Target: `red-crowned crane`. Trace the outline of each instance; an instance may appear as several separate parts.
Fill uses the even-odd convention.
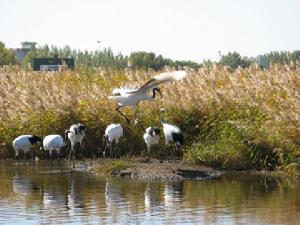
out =
[[[150,152],[151,148],[153,145],[157,145],[160,149],[159,145],[160,139],[160,129],[158,127],[152,126],[154,127],[148,127],[145,131],[143,138],[147,146],[147,156],[146,161],[148,162],[150,159]],[[160,151],[160,153],[162,157],[162,153]],[[161,151],[161,149],[158,150]]]
[[[175,152],[181,151],[184,143],[184,137],[180,128],[174,125],[167,123],[163,120],[161,120],[161,123],[163,127],[163,131],[165,138],[165,145],[174,144],[175,146]]]
[[[110,153],[110,157],[114,157],[113,156],[117,157],[117,147],[119,140],[123,135],[123,128],[120,123],[114,124],[115,123],[108,125],[106,128],[105,133],[103,137],[103,139],[105,147],[103,152],[103,156],[105,156],[106,150],[109,149]],[[113,145],[115,145],[115,148],[113,148]]]
[[[128,117],[120,111],[121,108],[127,106],[131,106],[133,109],[135,114],[136,112],[136,107],[139,102],[145,100],[151,100],[155,99],[156,95],[156,92],[160,94],[162,96],[160,89],[156,86],[167,82],[177,81],[184,78],[187,74],[185,71],[181,70],[179,71],[165,72],[153,77],[153,78],[148,81],[143,85],[138,88],[123,87],[114,89],[113,91],[113,95],[107,98],[112,99],[116,101],[118,106],[117,106],[116,110],[126,119],[129,124],[131,122],[130,121]],[[152,94],[152,95],[147,94],[151,90]]]
[[[54,134],[52,135],[47,135],[43,140],[43,148],[40,148],[46,151],[49,151],[50,159],[50,166],[52,170],[52,152],[55,151],[57,152],[58,158],[58,163],[60,167],[61,171],[62,169],[60,163],[60,151],[63,146],[64,146],[64,142],[63,138],[59,135]]]
[[[19,151],[24,151],[25,157],[25,161],[26,159],[26,153],[29,152],[32,147],[36,146],[40,146],[42,143],[42,138],[39,137],[35,135],[21,135],[14,139],[13,143],[12,143],[14,151],[15,151],[15,157],[17,161],[19,158]],[[32,155],[32,160],[34,160],[33,156],[33,152]]]
[[[71,158],[71,156],[72,152],[74,156],[73,159],[73,168],[75,168],[75,148],[78,144],[79,145],[80,151],[82,154],[83,156],[82,149],[82,142],[85,136],[86,128],[83,124],[80,123],[72,125],[69,129],[68,128],[65,132],[65,141],[69,140],[71,144],[71,149],[69,155],[69,161]],[[85,167],[86,169],[86,165],[84,161]]]

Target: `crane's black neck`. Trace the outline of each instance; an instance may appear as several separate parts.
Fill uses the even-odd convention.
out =
[[[33,145],[34,145],[38,143],[38,142],[42,143],[42,138],[39,137],[35,135],[32,135],[32,136],[28,138],[32,146]]]

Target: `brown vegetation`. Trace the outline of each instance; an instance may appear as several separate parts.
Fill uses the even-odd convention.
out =
[[[149,102],[140,103],[139,114],[145,126],[159,123],[160,115],[159,108],[164,106],[167,110],[167,120],[175,123],[182,128],[187,138],[185,157],[190,160],[216,166],[238,168],[273,168],[290,163],[299,163],[300,141],[300,64],[293,64],[284,66],[274,65],[266,71],[254,66],[244,69],[239,68],[232,73],[228,68],[215,66],[202,68],[198,70],[187,69],[188,75],[183,81],[178,82],[174,85],[164,84],[162,88],[165,98]],[[140,154],[141,150],[145,148],[141,138],[142,132],[132,125],[128,126],[115,111],[115,103],[107,99],[113,88],[132,83],[138,85],[144,82],[156,73],[152,71],[132,70],[102,70],[81,68],[75,71],[47,72],[35,72],[22,70],[17,67],[1,67],[0,72],[0,132],[1,156],[12,155],[11,142],[15,136],[26,133],[34,133],[38,135],[46,135],[52,133],[62,133],[71,123],[79,121],[83,123],[88,127],[87,148],[90,155],[96,152],[106,125],[112,122],[122,122],[125,127],[125,136],[122,149],[127,154]],[[127,109],[126,114],[132,114],[131,109]]]

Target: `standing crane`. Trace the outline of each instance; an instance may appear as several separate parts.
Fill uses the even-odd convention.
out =
[[[62,170],[60,162],[60,151],[63,146],[64,146],[64,142],[63,138],[59,135],[55,134],[51,135],[47,135],[43,140],[43,144],[41,148],[41,150],[49,151],[50,159],[50,167],[52,170],[52,152],[55,150],[57,152],[58,156],[58,163],[61,170]]]
[[[184,137],[182,132],[179,127],[176,126],[165,122],[164,120],[161,120],[161,123],[163,127],[163,131],[165,138],[165,145],[167,146],[170,144],[174,144],[175,148],[175,153],[181,152],[183,144],[184,144]]]
[[[75,168],[75,159],[76,151],[75,153],[76,146],[79,146],[81,154],[82,154],[83,157],[82,147],[82,143],[85,136],[86,128],[83,124],[79,123],[72,125],[70,128],[65,131],[65,142],[67,142],[69,140],[71,144],[71,149],[69,155],[69,162],[71,159],[72,152],[73,154],[73,168]],[[84,157],[83,156],[84,163],[85,169],[86,167]]]
[[[103,156],[107,155],[106,154],[106,150],[109,149],[110,155],[109,153],[110,157],[116,156],[115,157],[119,156],[118,155],[117,146],[120,138],[123,136],[123,127],[118,122],[117,124],[113,123],[113,124],[108,125],[105,131],[105,133],[103,137],[103,143],[105,144],[105,148],[103,152]],[[114,147],[112,146],[115,145]]]
[[[13,143],[12,143],[14,151],[15,151],[15,156],[16,160],[19,160],[19,151],[23,151],[25,156],[25,161],[26,159],[26,153],[31,151],[29,150],[35,146],[39,146],[42,145],[42,138],[39,137],[35,135],[21,135],[14,139]],[[34,154],[32,151],[32,160],[34,164]]]
[[[147,156],[146,161],[149,162],[150,158],[150,152],[151,148],[153,145],[157,145],[159,149],[159,151],[162,157],[162,155],[161,150],[159,146],[160,138],[160,129],[157,127],[153,126],[146,128],[143,138],[147,146]],[[162,158],[161,159],[162,161]]]

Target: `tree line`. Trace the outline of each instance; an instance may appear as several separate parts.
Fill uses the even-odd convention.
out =
[[[170,59],[165,58],[161,55],[157,55],[154,53],[142,52],[134,52],[127,56],[122,55],[121,53],[115,54],[113,52],[109,47],[102,50],[91,51],[83,50],[85,51],[80,50],[72,49],[68,46],[61,48],[54,46],[45,45],[28,52],[22,64],[25,67],[32,62],[32,59],[38,57],[56,57],[54,56],[62,57],[71,57],[75,59],[76,65],[81,65],[89,67],[114,68],[119,69],[129,67],[140,69],[146,69],[151,68],[155,70],[159,70],[166,66],[178,67],[182,67],[186,66],[196,68],[200,66],[198,63],[190,61],[180,61],[178,60],[174,61]]]
[[[214,63],[230,67],[233,69],[240,67],[245,68],[254,63],[259,63],[262,67],[266,68],[272,63],[286,64],[292,61],[300,60],[300,49],[292,52],[284,51],[279,52],[275,51],[255,57],[242,57],[238,52],[230,52],[225,55],[221,55],[219,62],[214,62],[210,60],[204,60],[203,63],[199,63],[188,60],[187,61],[181,60],[173,60],[151,52],[140,51],[138,52],[132,52],[129,56],[125,56],[120,53],[116,54],[109,47],[101,50],[90,51],[73,49],[68,46],[61,48],[51,45],[53,46],[44,45],[28,52],[21,65],[26,68],[31,64],[33,58],[40,57],[71,57],[75,59],[76,65],[80,66],[81,65],[88,67],[115,68],[120,68],[118,69],[129,67],[140,69],[146,69],[150,68],[155,70],[159,70],[166,66],[181,68],[186,66],[193,68],[198,68],[204,65],[210,65]],[[19,64],[14,55],[13,51],[6,48],[4,43],[0,41],[0,65]]]
[[[6,48],[4,43],[0,41],[0,66],[5,65],[13,64],[17,64],[17,61],[15,57],[13,52]]]

